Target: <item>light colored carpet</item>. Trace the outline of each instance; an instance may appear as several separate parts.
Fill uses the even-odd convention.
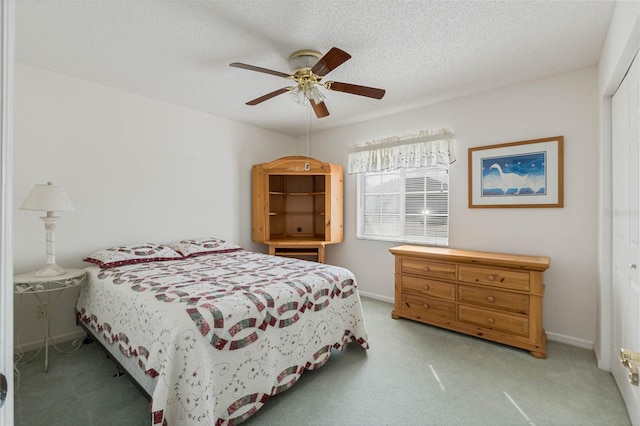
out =
[[[371,348],[367,351],[352,343],[342,352],[334,351],[328,363],[318,370],[305,372],[293,388],[269,399],[263,408],[243,424],[250,425],[322,425],[330,424],[375,425],[630,425],[622,399],[610,374],[597,368],[593,351],[549,341],[547,360],[533,358],[528,352],[406,320],[394,320],[389,316],[393,305],[363,297],[364,314]],[[42,357],[20,367],[22,382],[15,399],[16,425],[150,425],[149,403],[126,377],[111,377],[116,370],[96,344],[90,344],[69,355],[50,353],[49,373],[43,371]]]

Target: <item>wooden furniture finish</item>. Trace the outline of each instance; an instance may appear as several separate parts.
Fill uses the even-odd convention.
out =
[[[312,158],[301,156],[292,156],[278,159],[268,163],[254,165],[252,169],[252,186],[253,190],[252,209],[252,235],[253,241],[269,244],[269,254],[304,258],[312,257],[319,262],[324,263],[325,245],[339,243],[343,241],[343,168],[339,165],[321,162]]]
[[[550,258],[540,256],[527,256],[406,245],[389,249],[395,257],[395,305],[391,318],[406,318],[528,350],[536,358],[546,358],[546,334],[542,326],[542,306],[544,290],[543,273],[549,267]]]
[[[325,242],[305,241],[269,241],[269,254],[274,255],[301,258],[305,259],[308,257],[314,258],[320,263],[325,263]]]

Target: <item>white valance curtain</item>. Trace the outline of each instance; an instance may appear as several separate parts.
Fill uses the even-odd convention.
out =
[[[449,129],[442,129],[436,130],[423,130],[416,134],[410,134],[375,140],[359,145],[351,145],[348,149],[348,174],[368,172],[387,171],[403,168],[416,168],[432,166],[436,164],[449,164],[455,162],[454,145],[453,147],[454,135]]]

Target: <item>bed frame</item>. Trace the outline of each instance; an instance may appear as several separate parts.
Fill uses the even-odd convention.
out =
[[[119,377],[124,374],[144,396],[151,403],[153,389],[155,386],[155,380],[144,374],[144,372],[137,364],[134,358],[125,356],[117,350],[116,344],[109,344],[100,336],[93,333],[93,330],[80,321],[77,321],[78,325],[87,333],[87,337],[83,340],[83,344],[89,344],[96,343],[105,353],[106,357],[112,361],[116,369],[116,373],[112,377]],[[137,378],[141,374],[135,374],[130,371],[136,371],[136,369],[145,376],[144,385],[139,382]]]

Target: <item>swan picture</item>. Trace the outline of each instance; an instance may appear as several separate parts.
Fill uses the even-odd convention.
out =
[[[482,192],[483,196],[502,196],[506,195],[513,196],[525,196],[546,195],[545,152],[517,156],[485,158],[483,160]]]
[[[474,147],[468,149],[469,208],[482,207],[563,207],[563,136]]]

